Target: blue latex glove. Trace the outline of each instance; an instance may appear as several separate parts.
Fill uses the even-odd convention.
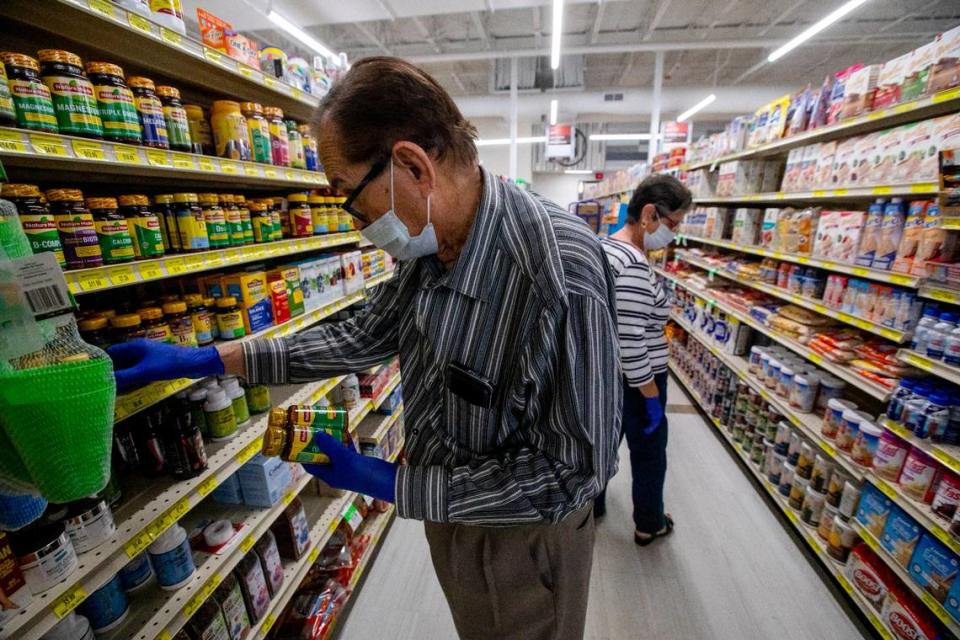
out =
[[[644,435],[649,435],[655,432],[659,427],[664,415],[663,408],[658,397],[649,398],[644,397],[648,419],[648,426],[643,429]]]
[[[324,433],[317,433],[314,441],[320,450],[330,458],[330,464],[307,464],[303,467],[311,474],[319,478],[334,488],[353,491],[389,502],[395,502],[395,485],[398,465],[377,458],[361,455],[354,449],[345,445],[338,440]]]
[[[224,374],[225,370],[224,365],[216,348],[211,346],[201,348],[176,346],[145,339],[138,339],[111,346],[107,351],[113,360],[118,390],[125,390],[141,386],[159,380],[168,380],[178,378],[202,378],[207,376]]]

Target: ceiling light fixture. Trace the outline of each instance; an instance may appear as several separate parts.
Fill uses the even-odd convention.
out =
[[[340,66],[340,58],[324,45],[274,10],[270,10],[267,15],[268,19],[284,31],[315,52],[327,58],[335,65]]]
[[[553,98],[550,102],[550,109],[549,122],[551,126],[556,125],[558,117],[558,100]]]
[[[475,141],[476,146],[499,146],[508,145],[512,142],[510,138],[498,138],[494,139],[479,139]],[[518,145],[519,144],[545,143],[547,140],[546,136],[534,136],[532,137],[518,137],[516,140]]]
[[[766,60],[769,62],[774,62],[788,53],[803,43],[867,2],[869,0],[850,0],[838,8],[771,53]]]
[[[553,0],[552,17],[552,31],[551,54],[551,69],[555,70],[559,68],[560,64],[560,56],[562,32],[562,24],[563,0]]]
[[[566,174],[577,175],[581,175],[594,174],[594,171],[588,170],[567,169],[563,172]]]
[[[680,114],[676,119],[677,122],[683,122],[690,118],[693,115],[712,103],[716,100],[716,94],[711,94],[699,102],[689,109]]]
[[[647,133],[610,133],[608,134],[591,134],[588,138],[592,141],[637,141],[648,140],[651,138],[651,134]]]

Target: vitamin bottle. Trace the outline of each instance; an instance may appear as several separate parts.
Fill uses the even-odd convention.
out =
[[[288,155],[291,167],[296,168],[305,169],[306,165],[303,141],[302,137],[294,120],[284,120],[287,129],[288,141]]]
[[[297,127],[302,137],[306,170],[319,171],[319,163],[318,144],[316,139],[311,132],[309,125],[302,124]]]
[[[135,255],[132,238],[129,231],[128,222],[124,215],[118,212],[118,206],[116,198],[87,198],[86,203],[93,219],[103,258],[105,264],[116,264],[133,261]]]
[[[272,240],[273,228],[273,224],[271,215],[265,203],[261,200],[251,200],[248,205],[250,212],[254,242],[259,243],[268,242]]]
[[[272,159],[269,125],[263,114],[263,108],[259,103],[251,102],[244,102],[240,105],[242,113],[246,120],[251,152],[251,161],[270,164]]]
[[[63,247],[67,269],[75,269],[103,266],[103,259],[92,215],[84,204],[82,192],[76,189],[52,189],[45,193],[55,220],[61,243]]]
[[[229,244],[232,246],[242,246],[244,243],[244,238],[243,225],[240,210],[237,206],[233,195],[229,194],[219,194],[219,201],[220,205],[223,210],[227,227]]]
[[[313,235],[312,215],[307,196],[305,193],[294,193],[288,195],[287,199],[288,203],[288,208],[290,235],[293,237],[305,237]]]
[[[284,227],[288,226],[289,218],[282,214],[282,198],[276,198],[272,199],[268,198],[264,201],[271,215],[272,229],[271,240],[281,240],[284,236]],[[289,229],[286,229],[286,234],[289,235]]]
[[[164,303],[162,307],[165,321],[169,324],[174,344],[181,346],[198,346],[198,343],[192,320],[192,316],[187,312],[187,302],[179,301]]]
[[[150,210],[147,195],[121,195],[118,199],[121,213],[126,217],[134,243],[134,251],[137,259],[150,259],[159,257],[164,255],[164,248],[163,237],[158,216]]]
[[[151,19],[167,28],[177,32],[186,36],[186,31],[183,16],[183,12],[181,0],[149,0],[149,4],[151,12]]]
[[[125,82],[123,69],[116,65],[104,62],[87,62],[85,68],[93,88],[103,127],[103,137],[108,140],[125,143],[140,144],[142,140],[140,124],[132,92]]]
[[[15,107],[18,127],[27,129],[57,133],[59,128],[49,89],[40,79],[40,66],[37,60],[29,56],[11,52],[1,52],[0,56],[4,63],[10,91]]]
[[[6,183],[0,189],[0,196],[13,202],[17,209],[21,224],[33,253],[51,252],[55,254],[58,263],[63,269],[66,265],[64,253],[53,214],[49,210],[48,206],[41,201],[41,194],[37,185]]]
[[[274,408],[269,412],[268,426],[264,436],[262,454],[273,457],[278,456],[290,462],[311,463],[326,463],[330,460],[321,450],[315,440],[316,434],[324,433],[344,443],[349,443],[349,413],[343,409],[327,408],[318,408],[306,405],[293,405],[286,408]]]
[[[221,379],[223,388],[228,398],[230,398],[234,415],[238,426],[242,426],[248,423],[250,419],[250,413],[244,391],[240,386],[239,381],[235,376],[228,376]]]
[[[159,219],[163,233],[163,237],[165,248],[168,253],[178,253],[182,251],[180,244],[180,237],[173,194],[161,194],[155,196],[153,209]]]
[[[290,166],[287,128],[283,121],[283,111],[276,107],[264,107],[264,115],[269,123],[269,127],[272,156],[272,164],[286,167]]]
[[[330,233],[327,224],[325,197],[317,194],[309,194],[308,201],[311,212],[313,231],[315,235]]]
[[[126,79],[134,95],[134,101],[140,122],[142,133],[142,144],[149,147],[164,149],[169,149],[169,139],[162,104],[156,94],[155,86],[152,80],[145,77],[133,76]]]
[[[164,453],[168,470],[175,479],[185,479],[194,477],[207,468],[207,456],[200,428],[195,422],[188,401],[182,400],[174,403],[169,418],[164,424],[163,442],[164,446]]]
[[[214,193],[199,193],[200,204],[206,224],[207,235],[209,239],[209,247],[213,249],[225,247],[230,244],[229,235],[224,210],[220,207],[218,194]]]
[[[38,51],[41,66],[40,76],[50,93],[57,119],[60,133],[88,137],[103,138],[103,127],[93,86],[84,73],[82,63],[79,57],[71,52],[53,49],[45,49]]]
[[[12,95],[9,86],[4,65],[0,63],[0,126],[15,126],[17,122],[16,113]]]
[[[244,244],[252,244],[254,241],[254,235],[250,210],[244,195],[235,195],[234,200],[240,211],[241,222],[243,229],[243,240]]]
[[[211,296],[209,297],[204,297],[202,301],[207,311],[207,315],[209,319],[212,337],[215,339],[220,339],[220,334],[219,327],[215,313],[217,300]]]
[[[347,201],[345,197],[335,197],[333,203],[334,209],[339,221],[338,228],[339,232],[348,232],[354,229],[353,217],[343,208],[343,204]]]
[[[168,323],[164,318],[162,308],[153,306],[139,309],[137,313],[142,320],[145,333],[145,338],[156,341],[170,344],[174,343],[173,335]]]
[[[108,326],[108,319],[102,316],[93,316],[79,321],[78,325],[81,338],[87,343],[98,347],[105,350],[111,344]]]
[[[193,153],[209,155],[214,155],[214,147],[211,127],[202,107],[198,105],[186,104],[184,108],[187,116],[191,140],[191,149]]]
[[[206,401],[204,405],[205,420],[211,440],[216,441],[222,441],[231,439],[236,435],[237,425],[231,402],[224,389],[217,385],[208,388]]]
[[[161,103],[167,130],[170,149],[187,152],[192,151],[192,143],[189,124],[186,112],[182,104],[179,90],[173,86],[160,86],[155,89]]]
[[[175,193],[174,202],[178,229],[180,236],[180,245],[183,252],[202,251],[210,248],[209,238],[204,213],[199,204],[199,196],[195,193]]]
[[[264,413],[272,407],[269,388],[267,385],[249,385],[246,389],[246,397],[249,410],[253,413]]]
[[[113,342],[119,343],[146,337],[146,333],[142,325],[141,317],[135,313],[118,315],[113,317],[109,321],[114,337]]]
[[[200,294],[188,294],[185,298],[186,305],[189,313],[196,343],[199,346],[205,346],[213,343],[214,337],[211,328],[213,317]]]
[[[245,327],[240,309],[236,297],[232,296],[225,296],[217,299],[217,312],[216,317],[220,340],[231,340],[245,336]]]
[[[211,123],[216,156],[236,160],[248,161],[251,159],[250,138],[245,119],[240,109],[239,103],[227,100],[218,100],[213,103],[211,110]]]

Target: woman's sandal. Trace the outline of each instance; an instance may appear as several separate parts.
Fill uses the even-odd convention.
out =
[[[664,537],[670,535],[673,531],[674,527],[674,523],[670,515],[666,514],[665,516],[666,526],[659,532],[651,534],[643,535],[635,531],[635,543],[640,546],[646,546],[652,543],[658,538]]]

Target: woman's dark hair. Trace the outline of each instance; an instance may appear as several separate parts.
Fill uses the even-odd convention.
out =
[[[689,189],[673,176],[658,174],[646,177],[636,188],[628,205],[627,214],[630,222],[637,222],[644,206],[651,204],[657,205],[658,209],[662,215],[689,208],[692,203],[692,195]]]
[[[462,114],[451,97],[429,74],[410,63],[395,57],[369,57],[354,63],[348,73],[336,83],[322,101],[313,126],[318,127],[322,120],[330,118],[337,128],[343,153],[348,161],[356,163],[372,162],[389,155],[395,143],[401,140],[413,142],[442,159],[450,155],[458,163],[469,164],[477,161],[477,150],[474,142],[478,131]]]

